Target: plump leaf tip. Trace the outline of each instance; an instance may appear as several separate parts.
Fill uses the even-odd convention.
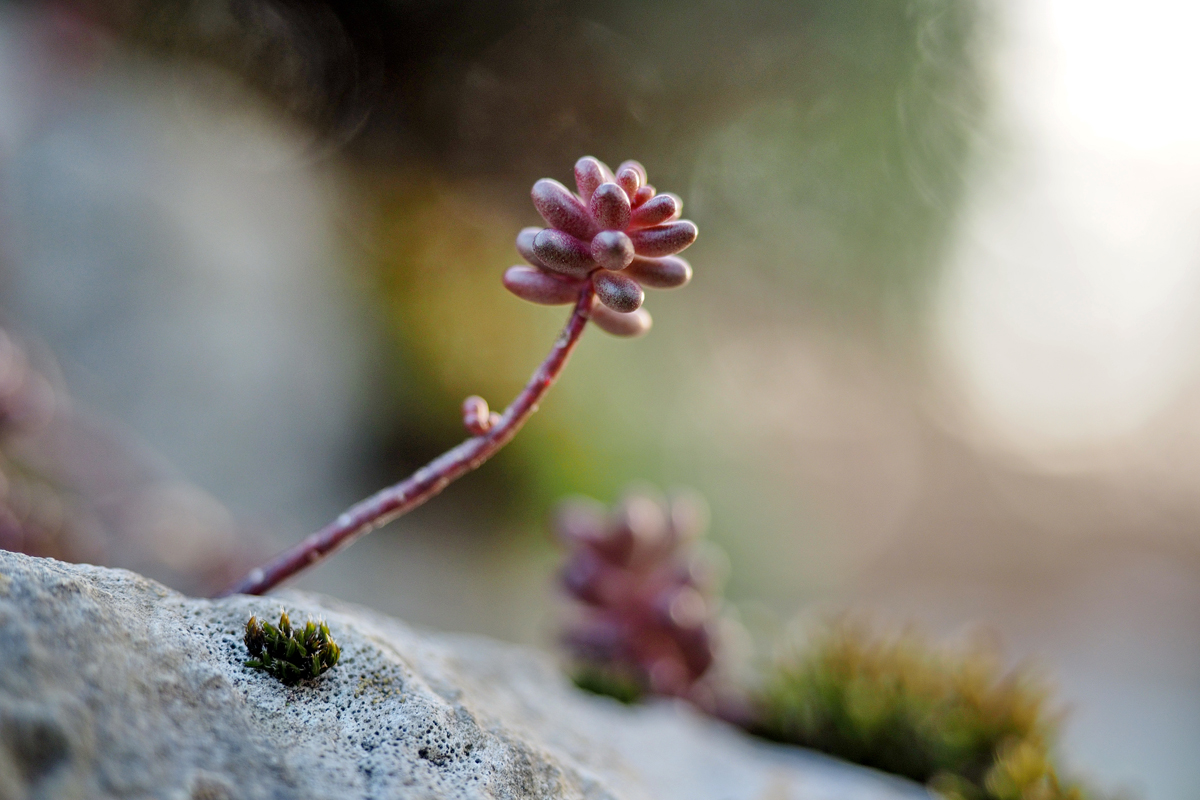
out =
[[[554,179],[540,179],[531,190],[533,203],[549,227],[523,229],[517,237],[516,248],[529,264],[510,267],[503,276],[504,285],[517,296],[531,302],[549,305],[574,303],[589,280],[594,285],[596,298],[589,317],[601,328],[615,336],[638,336],[650,330],[651,318],[643,308],[644,287],[664,289],[681,287],[691,280],[691,266],[676,254],[693,244],[698,233],[694,223],[679,219],[683,203],[675,194],[657,192],[647,181],[646,169],[636,161],[624,161],[614,173],[606,164],[588,155],[575,164],[576,193]]]
[[[287,613],[283,611],[277,626],[259,620],[254,615],[246,622],[244,641],[251,658],[244,662],[245,666],[265,671],[286,685],[293,685],[301,680],[316,678],[337,664],[340,658],[340,647],[333,641],[326,623],[309,619],[301,629],[293,627]]]

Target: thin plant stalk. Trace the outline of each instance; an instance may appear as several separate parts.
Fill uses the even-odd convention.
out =
[[[509,442],[537,408],[541,400],[559,376],[585,328],[593,305],[594,289],[590,280],[582,288],[572,313],[550,352],[521,392],[486,433],[470,438],[438,457],[406,479],[365,499],[344,512],[328,525],[280,554],[263,566],[253,569],[241,580],[217,596],[244,594],[259,595],[267,592],[292,576],[316,564],[361,536],[405,514],[438,494],[456,479],[479,467]]]

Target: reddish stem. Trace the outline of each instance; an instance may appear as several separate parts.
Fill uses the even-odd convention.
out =
[[[581,292],[571,315],[550,352],[519,395],[503,413],[499,421],[484,434],[470,438],[440,456],[400,483],[384,489],[353,506],[324,528],[280,554],[264,566],[251,570],[242,580],[219,595],[224,596],[237,593],[258,595],[267,592],[288,578],[313,565],[372,530],[385,524],[415,508],[439,493],[454,480],[481,465],[510,441],[527,420],[538,409],[538,404],[560,374],[586,326],[594,297],[594,292],[590,280]]]

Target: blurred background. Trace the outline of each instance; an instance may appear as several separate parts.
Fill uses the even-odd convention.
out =
[[[568,310],[523,304],[500,287],[518,229],[539,222],[527,191],[540,176],[568,182],[577,156],[642,160],[657,188],[679,193],[702,234],[688,254],[697,276],[685,291],[649,295],[654,332],[633,342],[590,331],[543,408],[507,450],[429,505],[369,537],[296,583],[425,625],[553,646],[557,552],[545,523],[556,499],[575,492],[611,503],[631,481],[700,489],[712,507],[712,534],[733,565],[726,593],[752,627],[849,608],[952,637],[981,627],[1054,679],[1069,707],[1065,760],[1103,785],[1153,800],[1184,800],[1200,793],[1200,132],[1195,5],[1159,0],[1140,6],[1078,0],[699,0],[333,1],[233,0],[0,3],[0,512],[0,534],[13,549],[135,568],[189,592],[206,592],[462,439],[458,405],[470,393],[505,406],[548,349]]]

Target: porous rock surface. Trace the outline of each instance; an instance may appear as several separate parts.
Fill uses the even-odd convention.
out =
[[[0,800],[135,798],[182,800],[255,800],[259,798],[568,798],[648,800],[892,800],[929,797],[920,787],[799,750],[760,743],[674,703],[631,708],[575,691],[543,654],[481,638],[428,634],[367,610],[300,593],[210,601],[187,598],[133,573],[0,553]],[[275,618],[283,605],[295,620],[323,616],[343,650],[343,662],[316,681],[287,688],[269,676],[243,666],[242,626],[250,614]]]

